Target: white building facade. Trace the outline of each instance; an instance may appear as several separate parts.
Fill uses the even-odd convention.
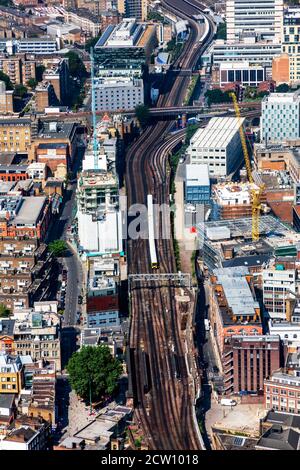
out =
[[[239,131],[240,121],[234,117],[216,117],[211,119],[206,127],[197,131],[191,139],[187,152],[190,157],[190,164],[207,164],[209,169],[209,176],[214,178],[225,177],[235,171],[242,161],[242,149]]]
[[[233,41],[238,40],[243,33],[253,33],[259,35],[264,39],[279,41],[281,40],[282,23],[283,13],[283,0],[226,0],[227,41]]]
[[[293,93],[273,93],[263,99],[262,102],[261,133],[261,141],[267,143],[281,143],[289,139],[298,139],[300,136],[300,91]]]
[[[138,105],[144,103],[144,91],[143,80],[138,78],[124,77],[119,76],[119,77],[96,78],[94,83],[95,105],[96,111],[107,111],[130,110],[134,109]]]

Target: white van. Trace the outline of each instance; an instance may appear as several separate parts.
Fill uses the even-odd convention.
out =
[[[238,403],[234,400],[230,399],[224,399],[226,398],[222,399],[221,400],[221,405],[226,406],[236,406],[237,404]]]

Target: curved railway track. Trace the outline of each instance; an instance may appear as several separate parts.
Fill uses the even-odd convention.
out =
[[[150,449],[169,450],[194,450],[202,448],[198,432],[194,424],[192,409],[192,398],[190,394],[183,339],[180,332],[180,320],[175,301],[175,287],[157,282],[154,284],[146,283],[133,286],[131,293],[131,323],[130,330],[131,370],[136,418],[142,429]],[[147,194],[153,194],[155,204],[169,203],[169,174],[167,170],[168,154],[183,137],[184,130],[173,135],[168,135],[172,126],[171,122],[159,122],[148,127],[134,144],[130,148],[127,155],[126,182],[129,208],[134,203],[146,204]],[[197,43],[201,35],[201,27],[193,19],[193,14],[200,13],[196,6],[192,8],[188,0],[164,0],[164,4],[181,17],[190,19],[190,34],[176,65],[181,61],[184,68],[192,68],[196,65],[199,55],[205,46]],[[148,241],[140,238],[135,240],[128,240],[128,264],[130,274],[151,272]],[[177,106],[182,103],[189,81],[189,77],[179,75],[172,78],[172,82],[160,99],[160,106]],[[157,241],[157,251],[160,264],[159,273],[175,272],[175,261],[172,239],[164,239],[160,237]],[[149,369],[145,370],[143,358],[145,352],[149,358]],[[146,394],[144,388],[145,381],[151,383],[151,390]],[[206,42],[212,38],[213,33],[210,28]],[[163,220],[159,223],[161,236]]]

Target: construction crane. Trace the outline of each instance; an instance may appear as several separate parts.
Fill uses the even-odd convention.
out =
[[[252,215],[252,241],[259,241],[259,220],[261,208],[261,204],[260,200],[264,189],[264,185],[259,185],[257,190],[253,186],[250,190],[251,195]],[[239,128],[240,136],[244,157],[248,179],[249,182],[252,186],[254,182],[249,154],[241,118],[240,110],[238,104],[237,98],[235,93],[230,93],[233,103],[236,116],[239,121]]]

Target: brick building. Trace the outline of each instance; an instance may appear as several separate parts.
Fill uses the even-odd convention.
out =
[[[246,266],[240,266],[228,268],[215,269],[210,279],[209,297],[210,313],[210,319],[212,331],[218,350],[221,359],[225,349],[225,343],[226,339],[234,335],[257,335],[262,334],[262,329],[259,303],[257,302],[253,285],[253,279]]]
[[[11,237],[23,237],[36,238],[42,240],[45,238],[51,217],[50,202],[45,196],[35,197],[10,196],[12,197],[0,197],[0,237],[8,238]]]
[[[0,302],[12,310],[16,308],[27,308],[35,302],[44,298],[51,286],[50,285],[53,269],[53,258],[48,252],[46,244],[40,244],[37,239],[21,237],[5,238],[0,239]]]
[[[225,394],[229,394],[242,392],[249,394],[263,395],[264,379],[274,371],[280,367],[280,340],[279,336],[258,335],[234,335],[225,339],[225,345],[222,359],[224,379],[223,384]]]
[[[284,370],[278,370],[270,375],[264,382],[264,401],[266,409],[271,410],[280,411],[286,413],[300,414],[300,377],[285,373]]]

